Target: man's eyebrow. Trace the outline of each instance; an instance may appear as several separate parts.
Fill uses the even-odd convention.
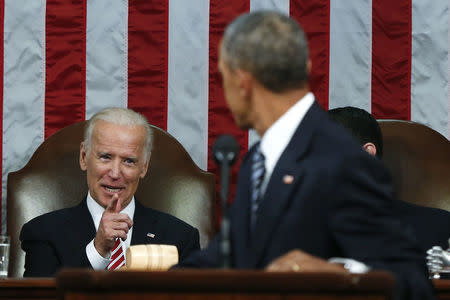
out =
[[[140,160],[139,159],[139,157],[137,156],[128,156],[126,155],[121,157],[124,159],[130,159],[136,161]]]
[[[110,153],[105,151],[99,151],[96,153],[98,156],[109,155],[110,155]]]

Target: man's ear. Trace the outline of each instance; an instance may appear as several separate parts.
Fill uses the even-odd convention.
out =
[[[81,170],[86,171],[87,167],[87,160],[86,162],[87,156],[87,152],[85,147],[84,142],[81,142],[80,147],[80,154],[79,158],[80,166]]]
[[[148,157],[145,163],[144,164],[143,168],[140,174],[140,178],[144,178],[148,170],[150,158],[151,156],[151,151],[148,155]]]
[[[363,145],[363,149],[371,155],[374,156],[376,156],[377,151],[376,147],[373,143],[369,142]]]
[[[236,80],[238,80],[239,90],[240,96],[244,99],[248,99],[250,94],[253,87],[253,82],[254,78],[253,77],[249,72],[239,69],[238,69],[234,72],[236,72]]]
[[[307,69],[307,74],[310,75],[311,73],[312,63],[310,59],[309,60],[308,58],[306,67]]]

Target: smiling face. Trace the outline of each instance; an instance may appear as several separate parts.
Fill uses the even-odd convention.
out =
[[[80,148],[80,166],[82,170],[87,171],[87,181],[90,193],[94,200],[103,207],[106,208],[114,194],[118,194],[122,209],[126,207],[131,200],[138,186],[139,178],[143,178],[147,172],[148,164],[148,160],[144,162],[144,148],[146,137],[146,131],[144,126],[136,126],[118,125],[101,120],[97,120],[92,133],[90,149],[88,153],[83,142]]]

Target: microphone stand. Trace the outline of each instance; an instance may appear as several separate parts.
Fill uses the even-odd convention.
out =
[[[212,148],[214,161],[220,166],[220,196],[222,213],[221,232],[221,238],[219,246],[220,256],[220,260],[222,268],[231,268],[231,260],[230,255],[231,251],[230,234],[230,224],[228,208],[228,198],[230,175],[230,168],[236,160],[239,152],[239,146],[236,140],[230,135],[221,135],[215,142]]]
[[[230,225],[228,209],[228,204],[227,206],[228,199],[229,185],[230,171],[230,167],[227,160],[223,159],[220,164],[221,173],[221,187],[220,191],[221,205],[222,214],[221,229],[221,240],[220,244],[221,252],[222,268],[230,268]]]

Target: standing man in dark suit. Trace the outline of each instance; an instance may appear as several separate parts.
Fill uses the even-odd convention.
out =
[[[242,162],[235,199],[230,214],[231,265],[235,268],[267,269],[271,271],[286,271],[333,270],[345,272],[344,267],[326,261],[333,257],[352,258],[373,268],[391,270],[397,278],[396,299],[433,299],[431,286],[427,279],[424,259],[391,211],[392,199],[392,189],[385,170],[379,161],[370,156],[342,129],[335,126],[316,102],[308,86],[308,78],[310,67],[306,38],[298,24],[288,17],[276,12],[261,11],[244,15],[238,18],[227,27],[220,47],[219,68],[222,75],[225,97],[237,125],[243,129],[254,128],[262,138],[260,143],[252,147]],[[220,236],[213,240],[205,251],[195,253],[184,261],[180,267],[216,267],[220,265]]]
[[[98,270],[121,268],[125,263],[123,252],[132,244],[168,244],[177,246],[180,258],[184,259],[191,251],[199,249],[199,234],[197,229],[170,215],[145,207],[135,200],[134,195],[139,183],[139,179],[144,177],[149,166],[150,152],[152,141],[151,129],[145,117],[129,109],[117,108],[108,108],[94,115],[86,125],[84,139],[80,147],[80,168],[87,172],[87,181],[89,189],[87,197],[77,206],[48,213],[34,219],[24,225],[21,232],[22,249],[26,252],[24,276],[53,276],[57,270],[63,267],[91,267]]]

